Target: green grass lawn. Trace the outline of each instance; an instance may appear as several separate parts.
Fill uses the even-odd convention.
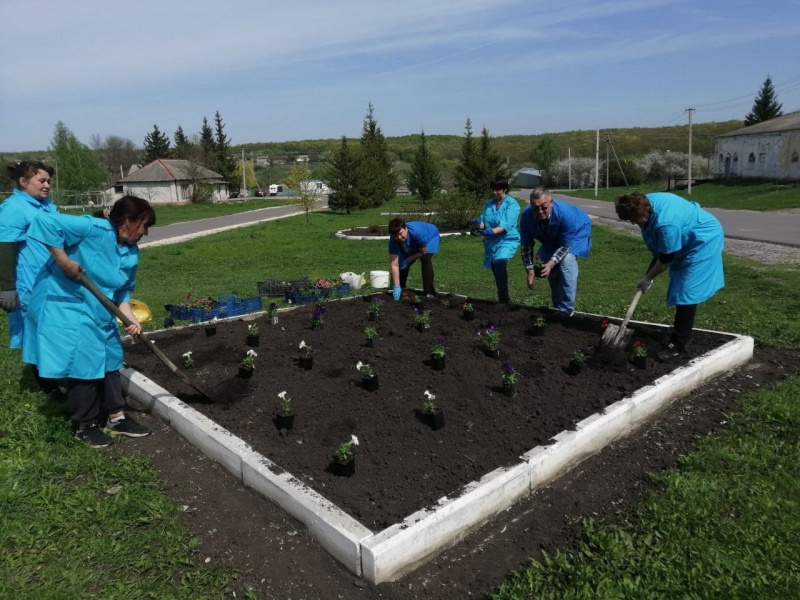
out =
[[[587,521],[582,543],[573,550],[534,564],[496,592],[496,598],[640,598],[650,597],[735,598],[800,597],[800,552],[796,532],[800,530],[800,377],[795,376],[768,390],[743,399],[726,432],[711,437],[676,471],[661,476],[662,491],[647,498],[627,522],[614,528]],[[217,598],[236,585],[235,573],[206,568],[193,551],[197,542],[179,526],[178,510],[160,490],[155,472],[144,460],[111,451],[97,452],[72,441],[69,424],[24,379],[18,352],[8,350],[3,343],[0,359],[0,598],[102,597],[107,598]],[[334,231],[386,220],[384,207],[351,215],[314,213],[308,227],[300,216],[229,231],[180,244],[143,249],[135,297],[152,307],[156,319],[146,326],[154,330],[165,316],[162,306],[191,295],[256,295],[256,282],[267,278],[334,277],[345,271],[387,270],[386,241],[352,242],[334,238]],[[698,309],[697,327],[751,334],[760,343],[800,348],[799,303],[796,292],[800,283],[800,267],[773,267],[725,256],[726,288]],[[590,259],[581,262],[578,310],[609,315],[623,315],[649,258],[640,239],[597,227]],[[482,245],[478,237],[443,237],[441,253],[435,260],[437,288],[482,297],[496,297],[491,271],[482,268]],[[663,323],[671,322],[673,312],[665,306],[666,281],[659,279],[641,302],[634,318]],[[549,289],[545,284],[528,291],[519,257],[510,266],[512,299],[532,306],[549,304]],[[408,285],[421,287],[419,268],[413,268]],[[0,317],[0,339],[7,340],[7,321]]]
[[[285,205],[291,203],[287,198],[260,198],[216,204],[193,204],[182,206],[156,206],[157,226],[169,225],[178,222],[183,222],[229,215],[269,207]]]
[[[684,189],[673,192],[682,197],[697,202],[702,206],[708,208],[739,209],[769,211],[800,207],[800,186],[796,183],[773,183],[738,181],[729,182],[709,182],[693,186],[691,196]],[[643,193],[663,191],[655,187],[642,186],[630,189],[621,187],[607,189],[603,187],[599,189],[597,199],[612,202],[620,195],[635,191]],[[560,190],[563,194],[581,198],[594,199],[594,188],[579,190]]]

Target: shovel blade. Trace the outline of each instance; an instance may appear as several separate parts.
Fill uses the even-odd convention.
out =
[[[608,324],[601,340],[601,347],[612,349],[621,349],[626,347],[633,335],[634,331],[628,328],[623,329],[619,326],[611,324]]]

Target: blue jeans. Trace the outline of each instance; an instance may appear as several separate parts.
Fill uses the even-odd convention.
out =
[[[577,260],[573,254],[568,253],[562,261],[552,269],[547,278],[551,289],[551,296],[553,307],[557,310],[562,312],[571,313],[575,308],[575,300],[577,289],[578,272],[579,272]]]

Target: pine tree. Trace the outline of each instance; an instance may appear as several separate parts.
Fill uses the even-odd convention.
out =
[[[102,190],[106,180],[106,172],[98,157],[90,148],[79,141],[63,122],[59,121],[56,125],[51,143],[50,150],[56,163],[58,182],[58,195],[62,197],[69,203],[69,196],[85,192]],[[62,201],[57,196],[56,201]]]
[[[420,135],[420,141],[411,163],[411,170],[407,178],[407,184],[412,193],[418,196],[423,203],[429,202],[442,188],[442,168],[431,152],[423,130]]]
[[[560,149],[553,136],[545,134],[539,139],[535,148],[531,153],[530,158],[531,162],[542,172],[548,181],[554,181],[555,170],[554,167],[560,156]]]
[[[461,154],[455,170],[456,189],[464,195],[473,198],[489,198],[489,184],[494,174],[485,181],[485,168],[482,164],[484,161],[481,155],[481,151],[473,136],[471,118],[466,120],[464,139],[462,143]],[[486,153],[487,148],[482,151]]]
[[[157,159],[164,158],[170,158],[170,141],[168,137],[159,130],[158,126],[154,124],[154,130],[145,136],[143,148],[143,154],[142,161],[147,164]]]
[[[477,154],[479,168],[478,175],[479,189],[476,185],[476,191],[481,191],[488,196],[490,192],[490,185],[492,180],[498,176],[510,177],[508,166],[499,153],[493,148],[492,141],[487,128],[484,126],[478,147]]]
[[[777,102],[775,91],[770,77],[768,76],[764,82],[760,90],[755,99],[751,112],[746,115],[744,125],[748,126],[769,120],[782,115],[782,104]]]
[[[206,117],[204,116],[200,134],[200,161],[203,166],[213,170],[214,161],[216,153],[216,149],[213,131],[209,125]]]
[[[339,147],[334,150],[330,160],[326,166],[324,176],[333,192],[329,198],[329,205],[331,209],[336,210],[344,209],[348,214],[359,205],[358,187],[359,181],[359,166],[360,160],[357,151],[348,146],[347,138],[343,136]]]
[[[222,175],[225,180],[232,184],[235,177],[236,161],[229,156],[230,140],[224,133],[225,125],[218,110],[215,114],[214,159],[212,169]]]
[[[395,193],[396,179],[385,138],[374,116],[374,110],[371,102],[364,120],[360,145],[360,162],[358,191],[359,201],[359,206],[363,208],[380,206],[385,202],[392,199]]]
[[[180,124],[174,133],[173,140],[174,138],[173,156],[178,159],[188,160],[191,156],[191,142],[185,134]]]

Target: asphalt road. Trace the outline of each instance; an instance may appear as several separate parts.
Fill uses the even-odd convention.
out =
[[[723,226],[726,238],[772,243],[800,247],[800,212],[764,212],[744,210],[729,210],[713,208],[707,210],[718,218]],[[226,230],[295,215],[301,213],[295,205],[266,208],[231,215],[151,228],[147,237],[139,244],[139,248],[176,243]],[[609,219],[618,220],[612,202],[575,198],[562,193],[553,192],[553,196],[581,207],[591,215]],[[526,200],[529,196],[530,190],[524,189],[514,192],[515,197]],[[326,199],[320,199],[314,210],[324,209],[327,205]]]

